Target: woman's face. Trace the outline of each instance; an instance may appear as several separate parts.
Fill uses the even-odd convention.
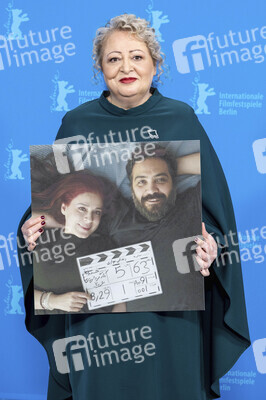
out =
[[[156,69],[146,43],[137,39],[134,35],[130,36],[130,32],[116,31],[107,39],[103,47],[102,70],[106,84],[111,94],[112,101],[122,105],[129,101],[133,101],[137,102],[142,99],[150,97],[150,89],[153,77],[156,73]],[[130,80],[124,78],[126,78],[133,78]]]
[[[71,201],[69,205],[63,203],[61,207],[61,211],[65,218],[65,233],[73,234],[81,238],[87,238],[98,228],[101,218],[103,203],[101,196],[98,194],[87,192],[78,195]]]

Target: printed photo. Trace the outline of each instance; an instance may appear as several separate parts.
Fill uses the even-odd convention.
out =
[[[34,273],[34,302],[35,314],[142,312],[197,310],[204,310],[204,279],[196,259],[196,237],[202,237],[201,202],[200,140],[189,141],[102,143],[93,144],[83,143],[30,146],[32,205],[32,216],[44,216],[45,224],[35,250],[26,254],[32,260]]]

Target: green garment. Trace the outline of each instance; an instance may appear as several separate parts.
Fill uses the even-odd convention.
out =
[[[25,299],[26,319],[26,328],[44,347],[48,355],[50,366],[50,375],[48,393],[48,400],[72,399],[123,400],[148,400],[197,400],[214,399],[220,397],[219,380],[234,364],[250,343],[245,304],[241,266],[233,255],[230,264],[228,258],[224,257],[224,265],[217,266],[216,260],[210,268],[210,276],[205,279],[205,311],[143,312],[135,313],[87,315],[66,315],[35,316],[33,312],[33,296],[32,265],[20,265]],[[78,135],[88,136],[90,132],[94,132],[94,142],[97,136],[102,143],[107,137],[119,142],[119,131],[122,140],[141,141],[149,140],[147,126],[157,131],[160,140],[166,141],[177,140],[200,140],[201,148],[202,194],[202,216],[208,232],[217,235],[220,243],[225,243],[224,235],[237,231],[231,199],[224,174],[216,154],[205,132],[191,107],[184,103],[162,96],[157,89],[151,88],[152,96],[142,105],[126,110],[120,108],[110,103],[105,97],[110,93],[105,90],[99,98],[86,103],[67,113],[58,132],[57,139]],[[90,331],[101,337],[108,332],[124,332],[129,329],[144,326],[150,327],[152,336],[149,340],[155,344],[155,355],[146,357],[144,362],[138,363],[133,360],[117,362],[112,365],[96,366],[96,355],[90,366],[81,371],[75,371],[70,361],[70,374],[60,374],[56,368],[52,346],[53,340],[74,335],[83,335],[86,339]],[[32,211],[28,208],[19,225],[18,234],[21,244],[23,240],[20,228]],[[239,253],[239,248],[229,242],[228,252],[233,251]],[[138,343],[146,344],[147,340],[142,339]],[[18,249],[19,256],[23,249]],[[224,250],[218,252],[223,254]]]

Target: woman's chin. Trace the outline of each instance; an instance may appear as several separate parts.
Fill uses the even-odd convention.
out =
[[[91,229],[89,232],[83,231],[85,232],[80,231],[80,229],[76,230],[75,231],[71,230],[68,229],[68,230],[64,232],[67,234],[73,235],[77,237],[86,239],[87,238],[92,234]]]
[[[81,232],[77,232],[73,234],[80,238],[84,238],[84,239],[89,237],[91,234],[91,232],[83,232],[85,233]]]

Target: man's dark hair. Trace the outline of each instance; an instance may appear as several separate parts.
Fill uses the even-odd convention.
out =
[[[174,155],[173,155],[164,147],[163,146],[156,143],[154,149],[150,150],[149,150],[154,155],[147,154],[145,147],[146,143],[142,143],[141,146],[141,150],[137,155],[133,152],[131,155],[131,159],[128,160],[126,167],[126,172],[131,183],[132,181],[132,171],[134,166],[136,162],[140,162],[140,158],[141,156],[144,162],[145,159],[152,158],[159,158],[165,161],[167,164],[169,172],[173,181],[176,177],[177,173],[177,161]]]

